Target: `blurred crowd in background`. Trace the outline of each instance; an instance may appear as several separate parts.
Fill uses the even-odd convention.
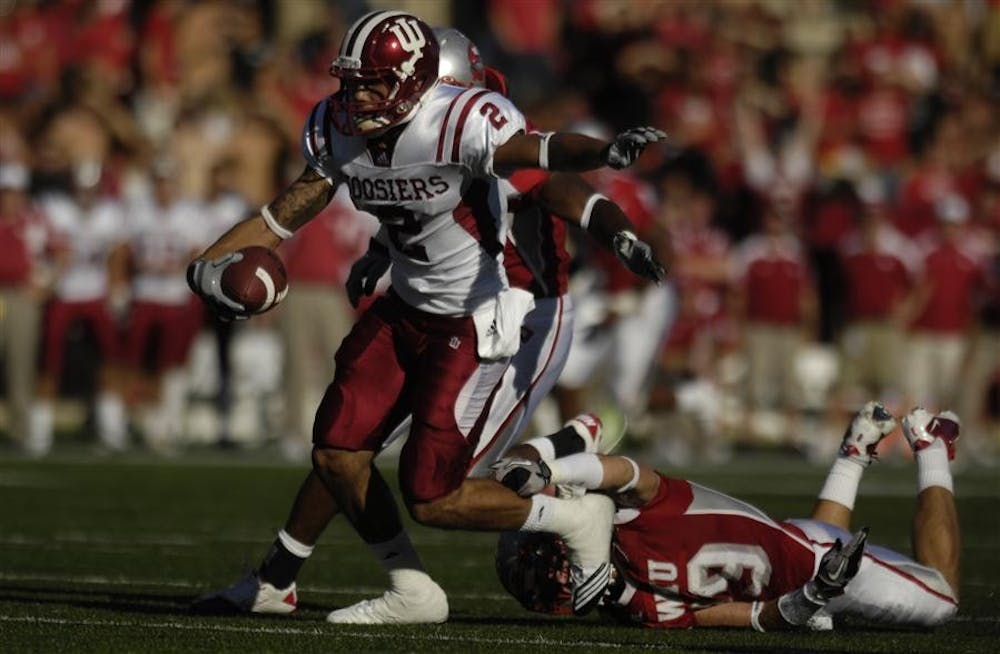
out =
[[[364,251],[376,223],[342,195],[279,250],[288,268],[291,292],[277,310],[244,323],[221,323],[203,311],[183,280],[187,261],[229,227],[269,200],[305,166],[298,148],[302,124],[315,101],[337,89],[326,69],[349,22],[372,8],[408,9],[434,25],[453,25],[478,44],[485,62],[507,74],[512,98],[538,127],[609,134],[634,125],[653,124],[670,134],[670,147],[649,150],[634,171],[591,173],[590,182],[620,204],[669,263],[671,283],[654,292],[578,238],[572,288],[578,308],[575,340],[591,364],[572,362],[537,427],[546,430],[580,408],[599,410],[609,424],[628,422],[632,444],[673,463],[727,459],[735,446],[766,443],[821,457],[837,445],[848,414],[873,396],[901,413],[914,404],[957,410],[962,417],[968,463],[994,465],[1000,435],[1000,0],[729,0],[484,0],[369,2],[197,0],[0,0],[0,355],[3,361],[4,427],[12,443],[41,456],[72,434],[92,436],[107,450],[143,445],[166,454],[193,443],[278,443],[286,457],[302,460],[309,447],[312,412],[332,371],[334,351],[355,318],[342,285],[352,262]],[[652,340],[654,356],[635,357],[637,334]]]

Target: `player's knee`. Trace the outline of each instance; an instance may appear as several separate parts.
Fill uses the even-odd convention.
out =
[[[407,503],[408,508],[411,516],[414,520],[423,525],[437,527],[449,527],[447,517],[448,513],[446,500],[442,499],[427,501],[411,501]]]
[[[367,469],[370,461],[358,456],[359,453],[340,449],[314,447],[312,453],[313,468],[322,478],[331,479],[351,479]]]

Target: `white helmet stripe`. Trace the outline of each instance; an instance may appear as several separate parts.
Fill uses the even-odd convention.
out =
[[[350,37],[346,38],[340,54],[355,59],[360,59],[363,49],[368,37],[374,29],[386,19],[409,14],[401,11],[388,11],[384,10],[372,13],[359,19],[349,31]]]

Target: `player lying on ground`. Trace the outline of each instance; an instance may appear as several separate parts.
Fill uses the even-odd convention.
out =
[[[887,626],[926,627],[944,624],[958,610],[959,532],[949,465],[959,433],[959,418],[949,411],[934,415],[917,407],[902,420],[902,431],[916,454],[918,493],[912,533],[915,560],[888,549],[866,544],[867,528],[850,537],[850,519],[862,473],[872,461],[877,443],[894,428],[895,420],[880,404],[870,402],[852,421],[810,518],[777,522],[749,504],[691,482],[667,477],[626,457],[583,454],[537,463],[538,452],[522,445],[511,452],[525,458],[505,458],[496,464],[496,476],[526,495],[549,483],[610,493],[617,506],[612,554],[616,575],[601,597],[601,608],[616,618],[650,627],[752,627],[760,631],[806,626],[813,629],[831,629],[835,616],[851,616]],[[565,614],[571,583],[560,538],[546,534],[518,532],[501,535],[495,564],[503,586],[529,610]]]

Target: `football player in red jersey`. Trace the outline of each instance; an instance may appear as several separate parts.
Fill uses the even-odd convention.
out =
[[[335,375],[316,413],[312,471],[299,491],[288,523],[322,529],[332,510],[344,513],[389,574],[390,588],[384,595],[331,613],[327,620],[340,623],[433,623],[447,620],[448,602],[441,588],[427,575],[398,518],[395,501],[372,459],[401,415],[413,414],[413,423],[400,459],[400,486],[411,515],[421,523],[445,528],[547,530],[565,537],[579,590],[602,586],[610,573],[607,545],[611,535],[601,518],[611,510],[603,499],[522,499],[494,480],[464,478],[496,388],[520,342],[521,321],[533,302],[530,293],[509,287],[500,260],[505,234],[500,219],[504,198],[490,191],[499,172],[534,167],[565,171],[632,164],[646,146],[665,137],[661,131],[643,127],[627,131],[609,143],[579,135],[527,133],[522,114],[504,96],[482,89],[437,84],[439,47],[430,27],[412,14],[378,10],[362,17],[349,28],[330,71],[341,81],[341,90],[316,104],[303,129],[303,153],[309,165],[301,176],[256,215],[227,232],[188,268],[191,287],[212,307],[235,318],[247,315],[241,305],[221,292],[218,278],[240,248],[251,245],[273,247],[318,213],[341,183],[347,185],[356,206],[379,217],[392,263],[392,289],[364,313],[337,353]],[[260,572],[215,597],[250,612],[267,603],[286,613],[295,609],[294,577],[313,546],[282,529]],[[616,232],[625,258],[652,259],[648,246]],[[591,607],[590,594],[582,591],[574,609],[583,613]]]
[[[916,454],[918,478],[917,506],[913,521],[914,560],[889,549],[866,544],[867,527],[851,536],[848,529],[860,479],[880,440],[894,429],[895,421],[882,405],[871,401],[854,417],[809,520],[776,521],[749,504],[691,482],[665,476],[626,457],[581,454],[539,463],[537,454],[520,445],[496,466],[498,477],[519,472],[525,482],[518,492],[528,495],[551,483],[609,492],[617,501],[612,558],[617,572],[601,598],[602,607],[619,619],[651,627],[751,627],[759,631],[798,627],[832,629],[834,616],[850,616],[885,625],[920,627],[941,625],[956,613],[958,598],[959,531],[949,466],[959,432],[959,420],[950,410],[934,415],[919,407],[903,418],[902,431]],[[569,590],[561,541],[553,535],[520,532],[501,535],[495,564],[502,583],[527,609],[564,614]]]

